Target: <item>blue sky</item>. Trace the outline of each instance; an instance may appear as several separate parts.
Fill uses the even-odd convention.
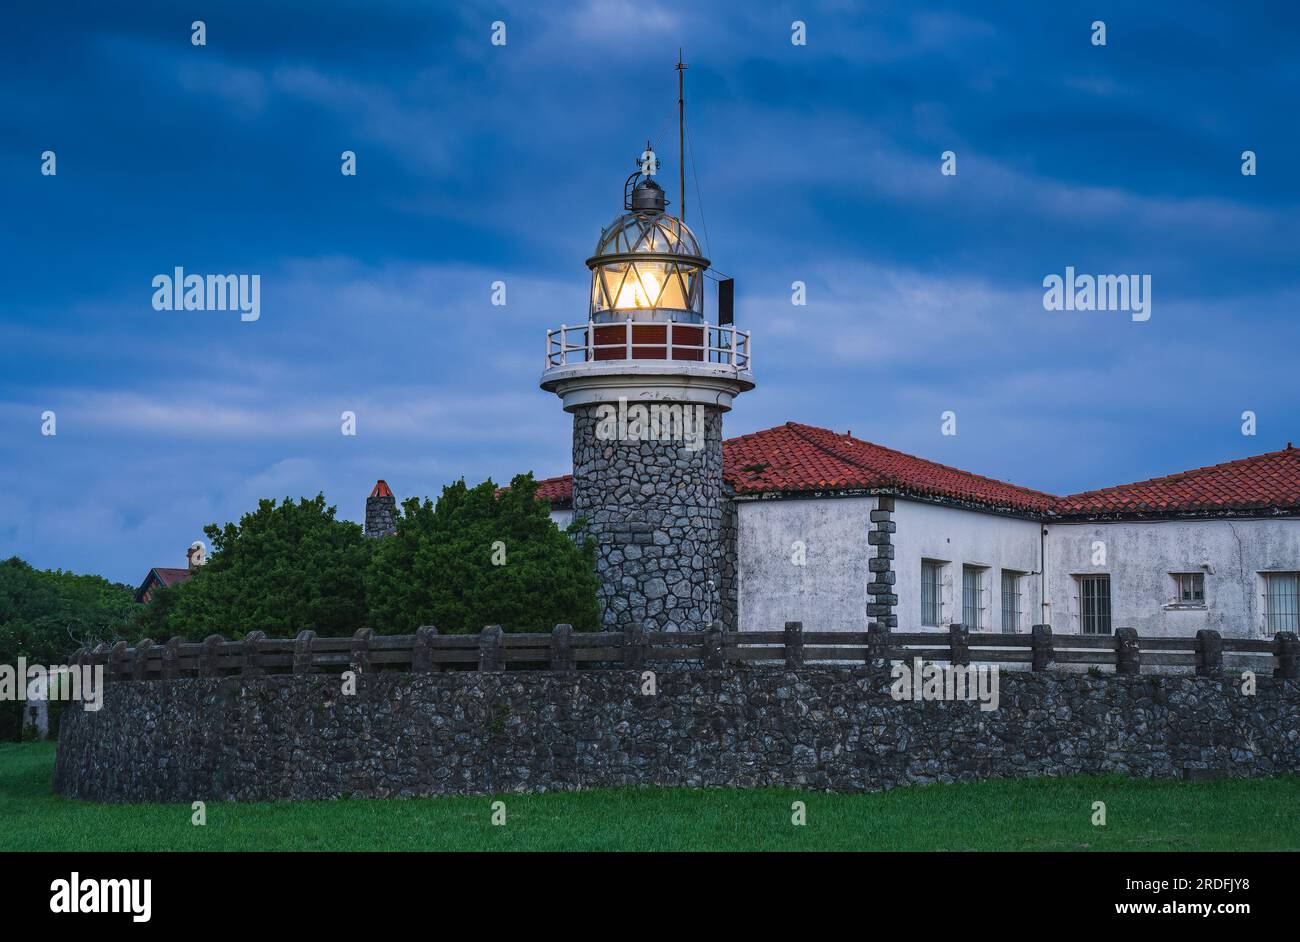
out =
[[[1300,436],[1296,258],[1300,10],[1292,3],[781,3],[633,2],[440,4],[337,0],[327,2],[10,4],[0,45],[0,554],[137,583],[151,565],[179,565],[204,524],[236,519],[260,498],[324,494],[356,521],[375,478],[386,478],[399,496],[436,495],[447,481],[569,471],[570,420],[538,385],[545,327],[584,320],[589,276],[582,262],[621,205],[622,183],[647,136],[662,142],[668,195],[676,202],[674,57],[684,46],[692,143],[702,202],[688,179],[688,215],[718,268],[737,279],[737,322],[753,331],[757,386],[725,420],[728,436],[800,420],[1024,485],[1066,494],[1277,449]],[[262,317],[248,324],[232,313],[153,311],[151,279],[178,266],[195,273],[260,273]],[[1125,313],[1044,311],[1042,279],[1065,270],[1152,275],[1152,319],[1136,324]],[[190,45],[191,20],[206,21],[207,46]],[[339,173],[341,151],[357,152],[357,176]],[[957,176],[939,174],[942,151],[957,152]],[[42,151],[56,151],[58,175],[40,175]],[[340,434],[341,411],[357,413],[358,435]],[[1240,174],[1245,149],[1258,153],[1258,176]],[[1090,23],[1106,21],[1107,46],[1092,46]],[[940,435],[943,411],[958,414],[957,436]],[[1258,414],[1258,435],[1241,435],[1242,411]],[[490,305],[494,280],[507,282],[507,306]],[[807,306],[790,304],[792,281],[807,283]],[[41,436],[43,411],[57,413],[57,436]],[[789,42],[794,19],[806,22],[807,46]],[[490,45],[493,20],[506,22],[506,46]]]

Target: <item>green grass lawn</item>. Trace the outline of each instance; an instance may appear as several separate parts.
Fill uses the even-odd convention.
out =
[[[1042,850],[1300,850],[1300,777],[1194,783],[1102,777],[985,782],[900,788],[890,792],[846,795],[778,789],[745,790],[627,789],[539,795],[506,795],[506,825],[490,824],[492,798],[452,798],[263,803],[208,803],[206,827],[193,826],[189,805],[101,805],[63,799],[51,793],[55,744],[0,744],[0,850]],[[1107,803],[1107,826],[1091,825],[1093,801]],[[807,826],[791,825],[792,802],[807,804]]]

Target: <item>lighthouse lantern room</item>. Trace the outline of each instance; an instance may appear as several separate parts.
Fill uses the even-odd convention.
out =
[[[704,360],[706,351],[703,304],[703,280],[710,261],[702,256],[696,238],[681,220],[666,213],[665,191],[639,168],[625,183],[624,212],[602,231],[595,253],[586,263],[592,272],[590,319],[594,331],[593,356],[596,360],[624,359],[665,359]],[[667,342],[672,324],[673,344]]]
[[[705,312],[705,280],[709,276],[710,260],[703,255],[695,235],[682,220],[668,213],[665,191],[652,177],[658,160],[648,143],[635,171],[625,180],[622,212],[601,231],[594,254],[585,261],[592,274],[587,323],[548,329],[543,387],[561,395],[566,406],[607,398],[592,391],[591,381],[609,393],[613,376],[649,378],[657,392],[648,397],[706,402],[729,409],[733,394],[752,387],[748,332],[736,329],[728,315],[722,323],[708,323]],[[619,390],[636,398],[647,398],[646,387]],[[698,388],[703,381],[704,387],[722,383],[712,396]],[[674,385],[694,388],[681,396]],[[659,360],[660,369],[650,369]]]

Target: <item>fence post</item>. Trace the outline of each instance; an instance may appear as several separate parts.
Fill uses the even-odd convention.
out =
[[[501,645],[502,637],[502,628],[498,625],[488,625],[482,630],[479,640],[479,671],[501,671],[503,667],[503,654]]]
[[[1295,632],[1287,631],[1278,631],[1275,635],[1275,654],[1278,664],[1274,671],[1274,678],[1300,680],[1300,639]]]
[[[131,666],[132,680],[143,680],[147,669],[147,658],[153,646],[153,641],[149,637],[138,642],[135,648],[135,656]]]
[[[1196,634],[1196,650],[1197,658],[1196,675],[1201,676],[1214,676],[1221,672],[1223,667],[1223,651],[1221,634],[1217,631],[1212,629],[1199,629]]]
[[[969,648],[969,631],[964,625],[955,623],[949,625],[949,642],[951,663],[955,666],[960,665],[968,665],[970,661]]]
[[[1033,671],[1038,672],[1047,671],[1054,658],[1054,650],[1052,630],[1050,625],[1044,624],[1032,625],[1031,632],[1032,661],[1031,666]]]
[[[438,633],[435,626],[421,626],[416,630],[412,656],[412,671],[421,673],[434,671],[439,668],[434,659],[433,639]]]
[[[180,636],[173,636],[166,642],[162,658],[162,676],[166,679],[173,679],[178,677],[180,668],[179,657],[179,649],[182,642]]]
[[[640,668],[644,665],[646,652],[645,628],[641,622],[632,622],[624,632],[624,664],[628,669]]]
[[[82,670],[87,652],[87,649],[83,646],[71,655],[69,659],[70,669],[75,671],[79,683],[86,673]]]
[[[798,669],[804,667],[803,627],[801,622],[786,622],[784,630],[785,660],[786,669]]]
[[[703,663],[705,668],[710,670],[721,669],[725,666],[723,650],[723,623],[719,620],[714,620],[707,630],[703,644]]]
[[[369,672],[371,665],[371,657],[370,653],[372,629],[368,627],[364,627],[357,630],[353,635],[351,647],[350,669],[358,673],[364,673]]]
[[[109,648],[107,644],[101,642],[90,651],[88,659],[88,663],[93,666],[97,664],[104,664],[104,681],[108,682],[112,680],[110,666],[108,663],[108,653]]]
[[[889,627],[879,622],[869,622],[867,630],[866,662],[869,666],[878,668],[886,666],[889,660],[888,643]]]
[[[309,629],[305,629],[297,635],[295,641],[293,659],[293,674],[298,675],[310,674],[311,670],[313,657],[313,645],[317,634]]]
[[[265,632],[258,630],[248,632],[244,640],[244,651],[241,669],[241,676],[260,676],[265,673],[261,661],[261,642],[266,639]]]
[[[217,646],[225,641],[221,634],[212,634],[203,641],[204,649],[200,659],[199,677],[217,677],[219,673]]]
[[[550,643],[550,665],[552,671],[563,672],[575,670],[572,645],[572,634],[573,630],[571,624],[557,624],[552,631]]]
[[[126,641],[117,641],[111,648],[109,652],[109,664],[106,673],[112,680],[116,681],[126,679],[128,671],[125,663],[127,647]]]
[[[1115,630],[1116,674],[1140,674],[1140,652],[1138,635],[1133,627],[1120,627]]]

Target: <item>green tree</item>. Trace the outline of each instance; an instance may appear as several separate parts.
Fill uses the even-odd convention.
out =
[[[137,607],[131,641],[149,638],[157,642],[166,642],[176,633],[170,622],[172,614],[180,596],[181,584],[166,587],[157,586],[152,590],[149,603]]]
[[[78,647],[114,641],[128,633],[134,611],[132,588],[92,575],[79,575],[61,570],[37,570],[16,556],[0,563],[0,659],[11,664],[18,655],[45,664],[60,663]]]
[[[63,663],[80,646],[92,647],[102,642],[113,642],[131,634],[135,607],[131,587],[91,575],[80,575],[60,570],[37,570],[16,556],[0,562],[0,663],[16,666],[18,657],[25,657],[29,663],[47,665]],[[0,704],[0,739],[17,739],[21,723],[22,702],[8,701]]]
[[[214,547],[208,562],[190,579],[150,603],[159,608],[143,617],[142,624],[167,625],[154,640],[176,634],[188,640],[198,640],[215,633],[235,640],[255,629],[272,637],[292,637],[305,628],[322,635],[348,635],[367,624],[363,578],[373,542],[365,538],[360,525],[336,519],[336,511],[320,494],[311,499],[261,500],[256,510],[243,516],[238,524],[210,525],[203,529]]]
[[[419,625],[432,624],[445,633],[477,632],[489,624],[500,624],[508,631],[549,631],[556,623],[570,622],[576,630],[596,630],[600,619],[593,547],[580,548],[551,522],[546,505],[535,498],[536,483],[531,474],[515,476],[508,490],[499,491],[490,480],[470,489],[462,480],[446,487],[436,504],[414,498],[404,501],[395,534],[378,542],[365,577],[371,627],[381,633],[412,633]]]

